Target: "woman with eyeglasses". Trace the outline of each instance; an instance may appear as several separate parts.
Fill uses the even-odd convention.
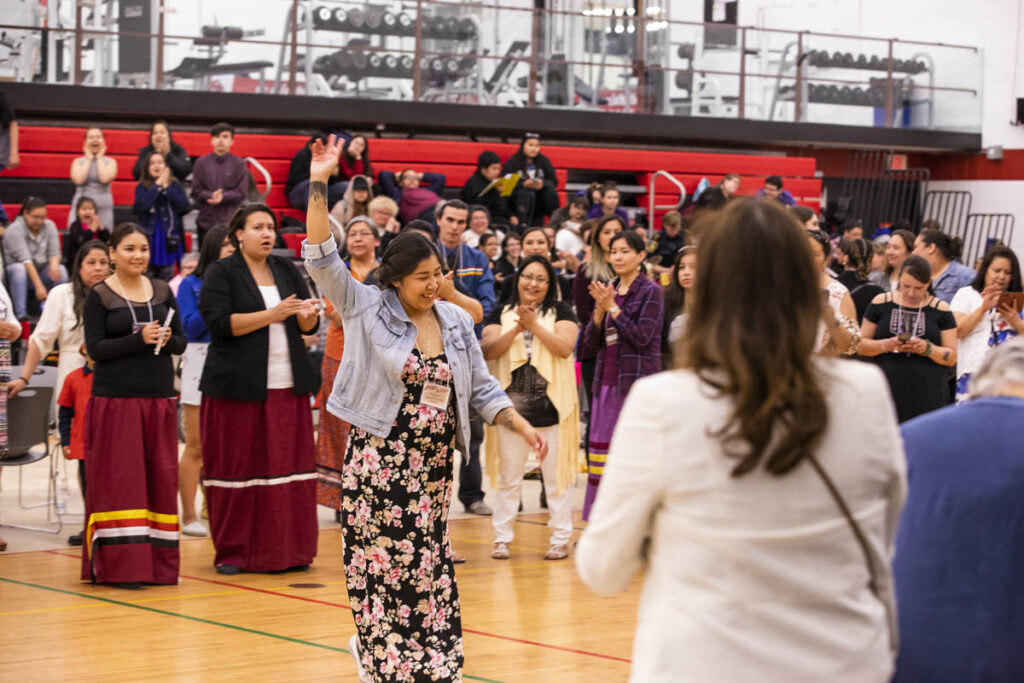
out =
[[[1024,332],[1024,323],[1021,312],[1002,297],[1005,292],[1022,292],[1022,277],[1018,258],[1013,250],[1005,246],[995,246],[986,252],[973,283],[957,291],[952,300],[950,307],[957,322],[958,354],[956,396],[957,402],[965,400],[970,390],[970,378],[980,365],[991,348],[995,347]]]
[[[904,259],[898,273],[898,290],[876,296],[865,313],[858,352],[862,356],[872,357],[886,375],[897,413],[898,421],[902,422],[952,403],[947,369],[957,364],[957,325],[948,305],[930,293],[931,269],[925,258],[912,255]]]
[[[579,410],[573,350],[578,332],[578,323],[569,303],[557,300],[557,281],[552,263],[541,255],[528,256],[511,282],[512,292],[509,303],[498,307],[485,319],[481,347],[490,370],[522,416],[533,425],[551,446],[552,452],[540,461],[549,514],[550,546],[544,557],[548,561],[568,558],[572,530],[570,489],[578,469],[579,433]],[[503,426],[486,427],[486,465],[498,497],[492,518],[495,534],[493,559],[508,559],[526,464],[532,451],[516,433]]]
[[[583,520],[588,519],[605,468],[611,437],[627,394],[635,381],[662,370],[661,340],[664,312],[663,296],[661,286],[648,278],[644,266],[646,251],[642,237],[631,229],[614,235],[610,240],[608,260],[617,277],[611,283],[591,282],[588,290],[595,303],[592,315],[582,333],[582,343],[585,350],[595,353],[597,358],[593,385],[588,450],[588,481],[583,510]]]

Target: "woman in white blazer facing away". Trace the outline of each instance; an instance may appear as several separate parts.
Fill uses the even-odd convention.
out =
[[[614,435],[602,484],[588,526],[577,547],[577,568],[584,583],[605,596],[625,590],[638,570],[646,571],[633,648],[632,682],[882,683],[890,679],[897,640],[890,563],[894,535],[905,494],[905,464],[892,401],[882,373],[865,363],[817,358],[814,353],[823,298],[805,234],[789,213],[770,202],[754,200],[732,205],[704,221],[695,296],[680,354],[682,368],[640,380],[632,389]]]

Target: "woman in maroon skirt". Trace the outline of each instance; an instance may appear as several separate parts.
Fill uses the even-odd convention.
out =
[[[95,362],[92,396],[86,413],[85,458],[87,489],[82,579],[136,589],[144,584],[177,584],[179,564],[177,501],[177,421],[172,354],[182,354],[187,344],[177,314],[177,303],[166,282],[143,276],[149,264],[149,236],[136,224],[122,224],[114,230],[109,243],[115,274],[91,288],[83,308],[84,334],[88,353]]]
[[[247,205],[236,212],[230,224],[230,238],[237,250],[233,255],[212,264],[205,273],[199,307],[212,336],[200,386],[203,396],[201,428],[205,486],[217,571],[226,574],[306,569],[317,551],[316,487],[317,477],[310,398],[319,388],[301,335],[313,333],[319,325],[318,300],[310,299],[307,284],[290,260],[270,254],[276,239],[277,221],[272,211],[264,205]]]

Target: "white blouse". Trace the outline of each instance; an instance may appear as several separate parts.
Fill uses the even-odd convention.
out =
[[[40,319],[29,340],[38,350],[43,358],[51,352],[56,344],[59,348],[58,374],[54,397],[58,397],[67,374],[85,365],[85,358],[79,351],[84,342],[84,327],[75,319],[73,283],[65,283],[55,287],[49,292],[45,301]]]
[[[269,327],[269,340],[267,389],[279,389],[292,388],[294,384],[287,335],[284,322],[272,323]],[[267,310],[272,309],[281,302],[280,294],[276,285],[258,287]]]
[[[906,486],[905,461],[886,379],[876,366],[852,361],[817,359],[828,380],[825,393],[831,421],[815,454],[856,516],[873,551],[884,604],[869,590],[866,560],[847,521],[815,470],[805,462],[783,477],[775,477],[760,469],[738,478],[730,475],[737,461],[727,456],[710,432],[724,423],[732,409],[731,399],[716,396],[689,370],[668,371],[636,382],[619,419],[590,521],[577,546],[576,565],[583,581],[602,596],[625,591],[637,571],[646,570],[634,639],[631,681],[638,683],[727,681],[880,683],[889,681],[893,668],[886,605],[895,613],[889,560]],[[651,405],[673,405],[673,411],[649,410]]]

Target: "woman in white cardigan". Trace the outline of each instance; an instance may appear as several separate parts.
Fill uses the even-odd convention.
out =
[[[890,560],[894,535],[905,492],[905,465],[892,402],[883,375],[871,365],[813,357],[822,299],[805,234],[790,215],[770,202],[752,201],[732,205],[703,225],[696,294],[681,352],[682,368],[638,381],[629,395],[613,439],[602,486],[577,551],[577,568],[585,584],[605,596],[625,590],[638,570],[646,570],[634,644],[631,681],[647,683],[700,681],[819,682],[883,683],[891,678],[896,640]]]

